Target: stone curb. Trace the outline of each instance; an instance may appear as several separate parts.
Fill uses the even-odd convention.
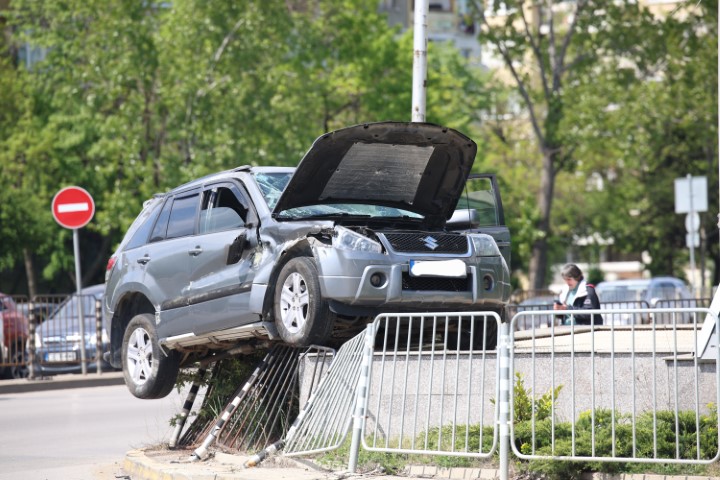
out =
[[[120,385],[124,384],[124,378],[122,372],[107,372],[100,374],[93,372],[85,375],[79,374],[65,374],[46,377],[39,379],[0,380],[0,395],[50,390],[103,386]]]
[[[247,469],[243,466],[248,456],[226,454],[218,452],[208,461],[196,462],[189,462],[191,451],[184,452],[161,450],[135,450],[128,452],[123,463],[123,470],[134,480],[337,480],[346,479],[381,480],[402,480],[413,477],[420,478],[477,479],[487,480],[499,478],[496,470],[485,470],[465,468],[441,469],[429,466],[409,467],[399,476],[373,472],[362,474],[353,474],[346,471],[338,471],[332,472],[315,469],[303,463],[287,457],[272,457],[259,467]]]

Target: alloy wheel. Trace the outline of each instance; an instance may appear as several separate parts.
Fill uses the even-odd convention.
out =
[[[288,276],[283,285],[280,299],[281,313],[281,319],[287,330],[291,333],[296,333],[303,328],[307,320],[307,316],[310,303],[310,298],[306,281],[302,275],[296,272],[294,272]]]
[[[146,330],[142,328],[136,328],[132,333],[128,344],[127,359],[127,367],[133,380],[136,385],[143,385],[151,375],[153,358],[151,341],[150,336]]]

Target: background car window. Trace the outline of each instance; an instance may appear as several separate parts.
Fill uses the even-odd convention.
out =
[[[153,242],[160,241],[164,239],[166,235],[171,206],[172,206],[172,199],[168,199],[165,203],[160,214],[158,219],[153,229],[149,242]]]
[[[79,316],[79,306],[78,297],[74,295],[58,308],[58,310],[50,317],[61,319],[77,317]],[[82,295],[83,313],[83,317],[95,317],[95,308],[96,298],[91,295]]]
[[[653,295],[653,298],[657,298],[665,300],[675,299],[675,286],[671,283],[665,282],[661,282],[658,286],[655,290],[656,290]]]
[[[172,205],[167,230],[166,238],[169,239],[190,235],[194,233],[195,215],[199,194],[193,194],[188,196],[175,198]]]
[[[124,249],[132,249],[144,245],[148,240],[151,230],[160,211],[159,205],[156,205],[149,213],[130,239]]]
[[[247,203],[239,191],[226,187],[215,187],[210,190],[204,191],[200,214],[199,233],[206,233],[236,229],[244,226],[247,216]]]

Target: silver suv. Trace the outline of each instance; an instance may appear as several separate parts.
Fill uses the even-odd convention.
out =
[[[291,345],[336,344],[361,330],[376,314],[387,312],[487,310],[501,313],[510,295],[509,238],[494,177],[475,178],[488,186],[484,192],[464,192],[477,149],[474,142],[459,132],[432,124],[383,122],[349,127],[318,137],[297,168],[244,166],[198,179],[149,200],[108,263],[104,307],[111,322],[111,349],[106,360],[123,371],[130,391],[138,398],[162,398],[172,390],[179,369],[211,355],[231,352],[263,342],[279,340]],[[494,324],[487,329],[495,336]]]

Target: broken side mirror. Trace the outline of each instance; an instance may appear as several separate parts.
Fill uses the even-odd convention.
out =
[[[227,265],[231,265],[237,263],[242,259],[242,255],[247,245],[247,241],[246,232],[243,232],[231,243],[228,249]]]

